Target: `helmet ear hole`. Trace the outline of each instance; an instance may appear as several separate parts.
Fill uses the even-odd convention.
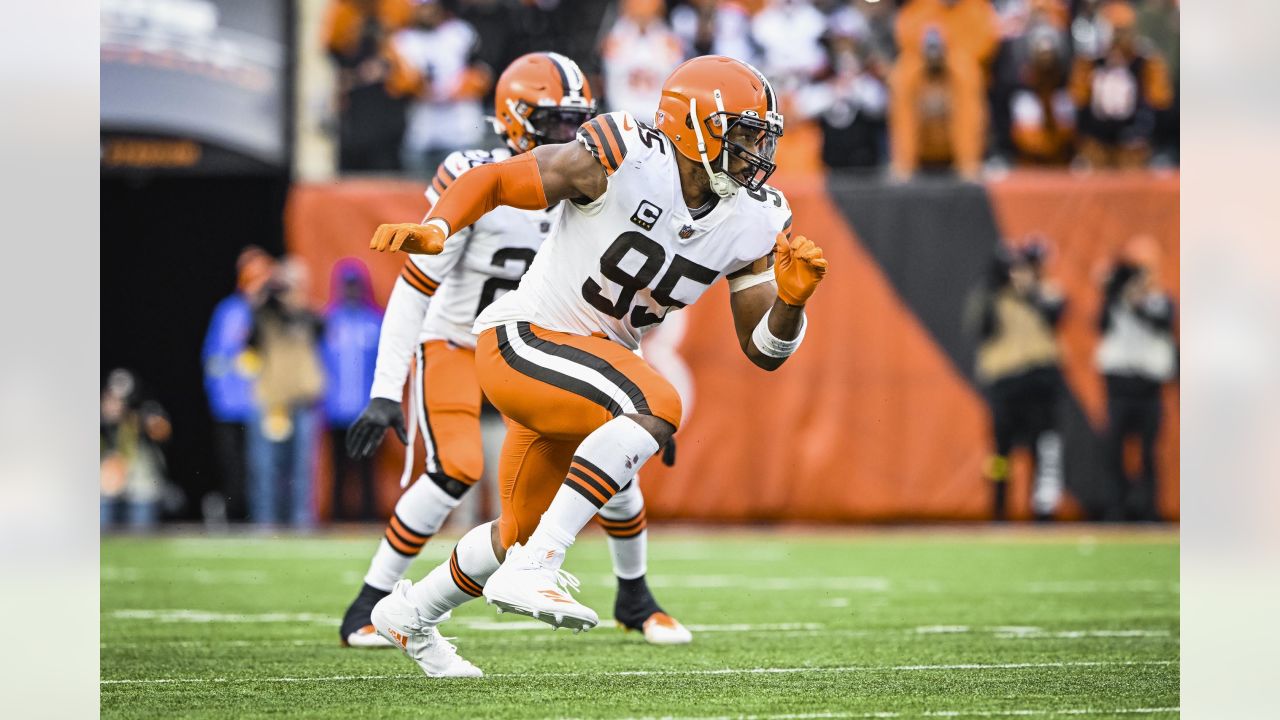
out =
[[[692,114],[686,114],[685,120],[685,124],[688,129],[693,129]]]

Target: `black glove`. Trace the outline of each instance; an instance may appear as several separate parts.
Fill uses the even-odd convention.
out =
[[[399,402],[384,398],[372,398],[353,425],[348,430],[346,436],[346,447],[348,456],[357,460],[368,458],[373,454],[381,443],[387,428],[393,429],[403,445],[408,443],[403,413]]]
[[[669,467],[674,467],[676,460],[676,441],[672,437],[661,450],[662,454],[662,460],[663,464]]]

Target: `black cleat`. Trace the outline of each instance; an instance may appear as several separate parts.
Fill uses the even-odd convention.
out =
[[[371,613],[374,606],[390,593],[364,584],[356,598],[348,608],[340,626],[340,639],[342,647],[365,647],[369,648],[394,647],[391,643],[376,633],[371,620]]]
[[[652,595],[643,576],[630,580],[618,579],[618,588],[615,604],[614,616],[619,626],[629,631],[636,631],[643,634],[646,641],[652,644],[686,644],[692,641],[692,634],[674,618],[664,612]]]

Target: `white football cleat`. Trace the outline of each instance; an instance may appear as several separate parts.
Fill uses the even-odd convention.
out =
[[[676,619],[662,612],[656,612],[643,622],[643,634],[646,641],[651,644],[660,645],[681,645],[691,643],[693,637],[691,632]]]
[[[593,629],[599,622],[597,612],[573,599],[571,592],[581,588],[577,578],[560,568],[564,556],[564,552],[536,550],[516,544],[507,550],[506,559],[484,586],[483,593],[487,603],[495,606],[500,613],[505,611],[532,617],[556,628],[571,628],[576,632]]]
[[[391,593],[376,604],[372,610],[371,617],[377,633],[403,651],[411,659],[417,663],[428,677],[437,678],[466,677],[482,677],[484,672],[457,654],[456,647],[442,636],[436,627],[436,622],[423,618],[407,596],[413,582],[403,578],[394,587]]]

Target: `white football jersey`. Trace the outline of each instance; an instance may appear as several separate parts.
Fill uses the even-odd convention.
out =
[[[439,256],[409,255],[390,297],[382,324],[371,397],[400,400],[416,344],[432,340],[445,340],[462,347],[475,348],[472,328],[477,315],[492,301],[515,288],[558,218],[559,207],[535,212],[500,206],[471,226],[452,236]],[[504,160],[512,155],[507,149],[477,150],[451,153],[442,164],[425,194],[433,207],[446,187],[474,166]]]
[[[741,187],[733,197],[721,198],[697,219],[683,201],[674,147],[663,134],[622,111],[597,117],[584,125],[577,138],[604,166],[609,177],[606,192],[588,205],[565,202],[559,218],[517,290],[503,296],[477,317],[475,333],[509,322],[527,321],[547,329],[581,335],[601,333],[631,349],[637,349],[643,334],[661,322],[668,311],[694,303],[713,283],[764,258],[770,264],[777,233],[790,230],[791,211],[781,192],[766,186],[754,194]]]
[[[532,262],[535,254],[553,227],[560,211],[558,206],[545,210],[532,211],[500,206],[451,238],[442,253],[434,256],[410,255],[411,260],[430,281],[438,285],[427,311],[418,341],[446,340],[465,347],[475,347],[473,325],[478,314],[498,297],[515,289]],[[451,153],[426,191],[427,200],[433,207],[443,190],[459,176],[475,166],[506,160],[512,154],[507,148],[488,151],[478,150]]]

